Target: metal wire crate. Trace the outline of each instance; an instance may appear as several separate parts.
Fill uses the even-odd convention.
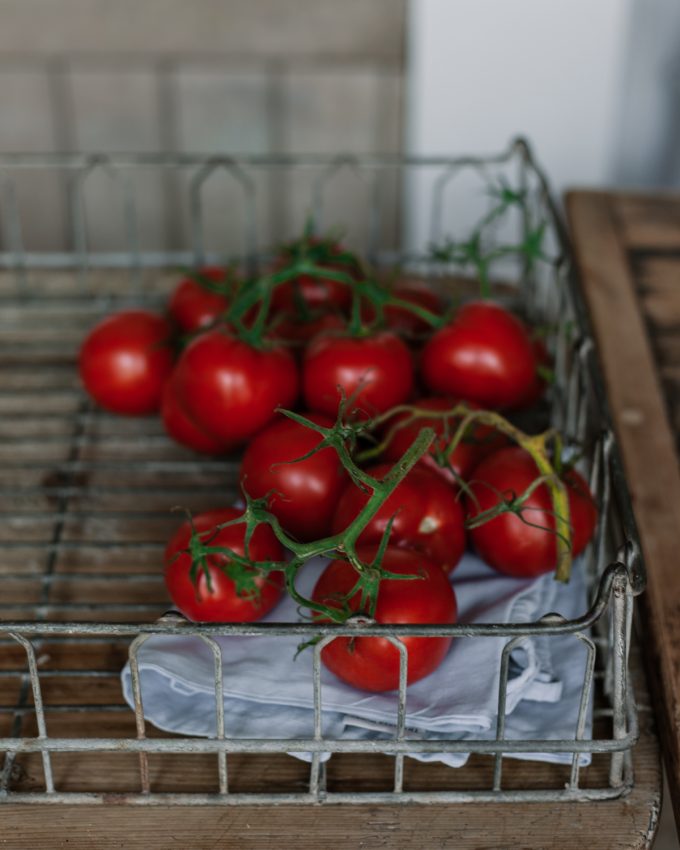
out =
[[[609,799],[625,793],[633,783],[631,752],[639,730],[628,670],[633,597],[645,588],[632,515],[587,321],[570,265],[567,241],[545,180],[522,140],[497,157],[415,159],[390,157],[214,158],[183,156],[3,156],[0,160],[3,243],[1,274],[0,442],[0,574],[0,752],[6,753],[0,777],[0,802],[190,804],[444,802]],[[255,269],[273,241],[296,230],[310,209],[318,222],[337,218],[327,204],[332,185],[345,174],[364,192],[357,202],[364,224],[350,238],[365,237],[362,247],[375,263],[450,280],[450,272],[429,260],[426,243],[465,226],[451,217],[458,181],[505,178],[526,190],[530,205],[505,225],[522,238],[532,221],[546,219],[552,260],[536,266],[513,262],[501,269],[500,297],[519,303],[532,320],[558,325],[550,417],[584,452],[583,464],[600,507],[600,524],[584,560],[592,606],[571,622],[549,613],[536,623],[381,626],[362,621],[341,626],[298,623],[196,626],[163,611],[167,606],[160,568],[162,548],[178,520],[168,510],[179,503],[197,512],[236,497],[236,459],[202,460],[167,441],[157,420],[116,419],[94,408],[79,390],[74,359],[85,330],[100,316],[128,304],[162,304],[182,265],[233,260]],[[490,671],[490,687],[498,687],[498,720],[494,740],[415,741],[405,735],[407,653],[398,638],[407,635],[449,635],[468,641],[496,635],[507,639],[499,671]],[[231,739],[223,707],[221,649],[216,636],[324,635],[314,650],[314,727],[307,739]],[[320,650],[334,635],[385,635],[400,649],[401,673],[393,741],[331,740],[321,732]],[[566,635],[585,646],[587,660],[573,738],[554,740],[511,740],[504,735],[510,653],[525,637]],[[216,735],[206,739],[161,735],[145,725],[137,664],[137,652],[150,635],[194,635],[211,647],[215,659]],[[72,250],[51,255],[30,250],[22,178],[53,176],[61,182]],[[187,243],[160,250],[145,243],[138,208],[140,173],[151,173],[183,188]],[[93,249],[86,186],[98,173],[111,182],[111,215],[120,211],[120,243]],[[228,251],[214,249],[206,239],[206,193],[214,180],[239,197],[238,210],[222,223]],[[298,206],[298,221],[269,215],[270,192],[292,184],[298,174],[309,193],[308,203]],[[416,752],[472,753],[471,765],[458,769],[405,762],[404,755]],[[431,213],[426,227],[402,221],[397,197],[427,194]],[[569,766],[506,767],[508,754],[572,753]],[[132,664],[136,716],[123,704],[117,674],[127,656]],[[592,694],[595,693],[593,739],[583,738]],[[313,754],[310,767],[285,755],[293,751]],[[591,768],[579,767],[581,753],[593,753]],[[325,765],[320,753],[334,754]]]

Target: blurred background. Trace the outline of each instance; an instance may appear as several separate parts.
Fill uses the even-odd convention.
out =
[[[0,152],[101,151],[240,153],[261,154],[314,152],[443,154],[499,151],[517,132],[529,136],[558,193],[570,185],[680,186],[680,4],[675,0],[481,0],[192,0],[0,0]],[[24,241],[30,250],[57,251],[73,247],[67,214],[68,188],[64,178],[25,171],[18,187]],[[142,174],[134,189],[145,248],[159,250],[181,247],[188,240],[183,184],[178,174]],[[89,178],[86,197],[93,250],[118,247],[121,225],[112,212],[112,187],[105,173]],[[307,197],[289,197],[280,179],[271,178],[261,189],[267,195],[262,212],[272,242],[284,237],[309,212]],[[207,190],[208,226],[221,229],[230,212],[230,188],[217,180]],[[362,200],[351,188],[337,188],[336,219],[361,223]],[[412,186],[403,217],[392,226],[416,233],[424,217],[418,193]],[[392,186],[386,192],[402,193],[404,187]]]

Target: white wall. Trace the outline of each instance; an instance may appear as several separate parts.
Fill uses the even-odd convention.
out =
[[[612,181],[616,174],[617,137],[622,121],[624,65],[633,0],[411,0],[408,51],[406,149],[415,154],[437,154],[497,151],[516,133],[529,137],[557,192],[576,184],[601,185]],[[417,234],[425,225],[424,197],[421,192],[412,213],[411,234]]]

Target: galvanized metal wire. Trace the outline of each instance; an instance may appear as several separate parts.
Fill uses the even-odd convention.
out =
[[[17,694],[0,712],[11,720],[0,741],[5,760],[0,775],[0,802],[101,803],[112,799],[138,804],[224,805],[265,804],[603,800],[622,795],[632,785],[631,752],[639,731],[628,669],[633,598],[644,589],[644,574],[633,518],[587,320],[569,262],[568,240],[544,176],[524,141],[518,140],[499,156],[487,158],[315,157],[0,155],[1,268],[9,270],[0,281],[0,373],[13,381],[0,386],[0,570],[6,591],[0,596],[0,656],[19,646],[25,655],[25,666],[0,665],[0,683],[20,680]],[[585,557],[591,606],[573,621],[547,613],[538,622],[384,626],[359,618],[343,625],[302,623],[195,625],[174,614],[163,614],[164,596],[159,572],[168,504],[220,491],[225,502],[235,494],[236,459],[202,460],[170,448],[157,422],[130,423],[96,411],[82,395],[74,374],[74,354],[85,326],[118,303],[162,303],[162,293],[144,290],[144,271],[226,259],[207,250],[204,235],[204,193],[217,174],[233,183],[242,197],[242,210],[230,227],[242,234],[239,261],[255,269],[268,248],[258,230],[257,173],[277,171],[312,173],[310,207],[321,221],[329,186],[347,171],[363,180],[370,203],[365,249],[376,263],[441,274],[421,249],[402,252],[381,246],[381,178],[388,173],[405,185],[406,175],[424,169],[431,173],[431,240],[448,234],[447,197],[459,175],[471,171],[485,179],[509,172],[517,174],[533,205],[518,221],[519,235],[529,226],[529,215],[545,217],[557,252],[541,269],[519,266],[514,294],[533,321],[558,324],[554,354],[556,378],[550,393],[552,423],[585,452],[582,462],[600,506],[600,524]],[[494,740],[419,740],[406,736],[408,651],[401,639],[409,635],[448,636],[471,641],[496,636],[506,640],[498,676],[498,715]],[[222,696],[222,648],[215,638],[228,635],[321,637],[313,651],[314,734],[306,739],[231,739]],[[324,735],[320,652],[338,635],[386,637],[401,653],[393,739],[376,741],[335,740]],[[529,637],[567,635],[586,647],[586,665],[573,738],[554,740],[508,739],[505,732],[510,653]],[[139,669],[139,650],[153,635],[193,635],[206,644],[213,654],[216,734],[208,739],[148,737]],[[126,737],[50,735],[50,717],[70,712],[127,711],[124,706],[107,702],[72,705],[44,701],[44,682],[76,678],[84,688],[111,677],[110,669],[41,669],[41,655],[51,647],[79,647],[94,642],[127,649],[132,677],[136,736]],[[192,248],[159,253],[142,245],[134,174],[141,168],[185,173]],[[48,173],[64,174],[74,251],[57,254],[26,251],[16,184],[23,172]],[[410,753],[472,753],[493,759],[493,776],[488,790],[416,791],[405,786],[404,757]],[[52,758],[57,753],[138,753],[138,783],[121,794],[61,790],[55,781]],[[306,788],[277,793],[230,791],[229,754],[280,754],[295,752],[312,754]],[[160,754],[214,754],[218,792],[154,792],[148,757]],[[324,753],[384,754],[395,759],[390,791],[338,791],[328,787]],[[106,174],[121,203],[124,247],[118,251],[90,251],[85,186],[98,170]],[[568,782],[560,789],[505,788],[506,757],[537,752],[571,754]],[[598,788],[581,786],[580,754],[605,754],[609,760],[608,779]],[[14,780],[19,757],[40,753],[43,790],[22,790]],[[584,736],[593,692],[604,690],[610,703],[596,713],[610,728],[589,741]],[[96,270],[127,270],[124,288],[104,293],[97,288]],[[54,293],[35,282],[46,280],[45,268],[69,275],[70,285]],[[119,587],[143,590],[148,585],[149,599],[117,597]],[[72,588],[99,588],[97,599],[77,599]],[[29,717],[36,717],[37,735],[25,733]]]

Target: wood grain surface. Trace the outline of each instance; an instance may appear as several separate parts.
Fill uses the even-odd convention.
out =
[[[115,295],[121,286],[120,276],[101,273],[86,282],[101,298],[63,302],[74,283],[65,276],[45,274],[33,280],[44,296],[27,306],[12,298],[13,277],[0,274],[0,297],[4,296],[0,345],[0,579],[0,619],[102,620],[136,622],[153,620],[169,606],[160,572],[163,546],[178,521],[169,508],[182,504],[195,512],[233,499],[236,460],[201,460],[167,440],[157,419],[129,420],[94,412],[82,398],[75,372],[75,353],[84,329],[112,306],[101,294]],[[54,754],[55,783],[60,790],[104,792],[111,795],[104,806],[0,805],[0,848],[145,848],[162,847],[314,848],[338,844],[351,850],[362,847],[563,850],[648,847],[653,837],[660,801],[659,753],[644,678],[634,664],[636,694],[641,707],[641,740],[634,752],[635,787],[627,797],[604,803],[269,807],[121,807],[115,795],[139,791],[139,759],[131,754]],[[49,735],[134,737],[134,716],[123,702],[118,675],[127,655],[126,641],[39,640],[37,650]],[[291,757],[229,756],[230,788],[234,791],[299,792],[308,780],[309,767]],[[0,735],[36,734],[30,691],[26,689],[25,658],[20,647],[4,640],[0,646]],[[152,791],[215,791],[218,783],[214,756],[154,756],[149,757]],[[405,760],[406,790],[490,789],[494,767],[491,758],[476,757],[459,770]],[[386,756],[334,756],[328,768],[328,790],[390,790],[394,761]],[[567,767],[506,760],[503,775],[505,788],[563,788],[570,776]],[[40,757],[20,756],[13,762],[11,788],[17,791],[40,791],[44,782]],[[583,788],[606,786],[609,759],[596,756],[580,776]],[[142,282],[148,296],[162,295],[173,281],[150,275]],[[607,734],[611,723],[605,712],[597,721],[597,731]],[[148,736],[166,736],[149,726]],[[598,690],[597,708],[606,708]]]
[[[566,199],[577,264],[593,326],[640,534],[648,577],[648,588],[641,601],[645,613],[644,644],[648,654],[671,789],[677,822],[680,814],[680,581],[678,577],[678,548],[680,544],[680,473],[678,469],[678,443],[680,432],[680,198],[615,195],[606,193],[574,192]]]

